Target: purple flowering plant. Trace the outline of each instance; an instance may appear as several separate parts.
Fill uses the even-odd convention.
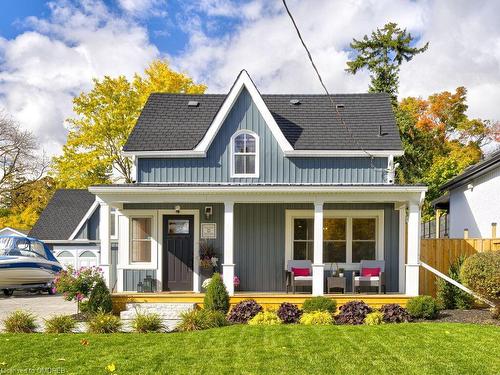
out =
[[[72,266],[68,266],[66,269],[59,272],[54,280],[55,289],[58,293],[62,293],[66,301],[76,301],[78,305],[78,312],[80,309],[80,303],[85,301],[89,296],[92,290],[99,280],[103,279],[101,267],[83,267],[75,270]]]

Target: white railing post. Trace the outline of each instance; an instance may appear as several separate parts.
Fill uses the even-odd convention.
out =
[[[314,251],[313,274],[313,281],[312,294],[316,296],[324,295],[324,274],[323,251],[323,202],[316,202],[314,205]]]

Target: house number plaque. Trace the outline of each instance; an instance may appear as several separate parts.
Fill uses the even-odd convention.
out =
[[[216,239],[217,235],[216,234],[216,223],[202,223],[201,226],[201,238],[204,239]]]

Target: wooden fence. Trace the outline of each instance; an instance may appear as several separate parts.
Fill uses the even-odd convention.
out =
[[[421,239],[420,259],[432,267],[447,275],[450,264],[454,262],[460,255],[472,255],[478,252],[491,251],[500,251],[500,238],[492,239],[451,239],[442,238],[438,239]],[[420,294],[424,294],[436,296],[436,275],[420,266]]]

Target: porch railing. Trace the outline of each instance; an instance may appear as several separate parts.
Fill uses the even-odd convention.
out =
[[[494,304],[490,301],[478,295],[466,287],[455,280],[454,280],[441,272],[430,266],[424,262],[420,261],[420,265],[424,268],[453,285],[473,296],[477,299],[492,307],[495,307],[495,304]]]

